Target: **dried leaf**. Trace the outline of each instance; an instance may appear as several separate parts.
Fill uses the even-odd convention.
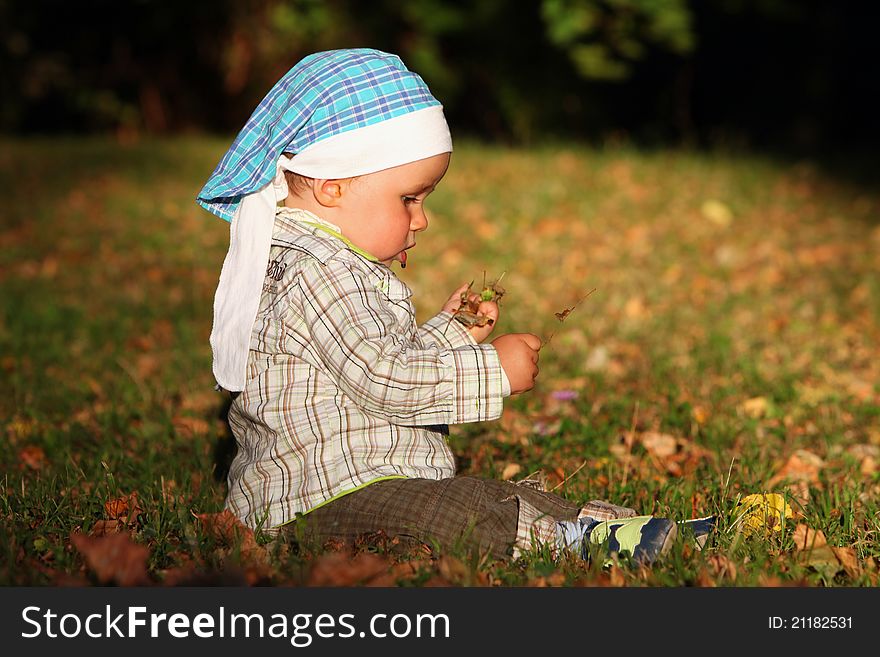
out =
[[[787,480],[814,483],[818,482],[820,470],[825,467],[824,461],[817,455],[807,450],[801,449],[795,451],[789,458],[782,467],[767,483],[768,487],[772,487],[781,482]]]
[[[89,532],[90,536],[104,536],[109,534],[113,534],[121,532],[125,526],[121,521],[113,519],[115,520],[99,520],[94,523]]]
[[[728,227],[732,221],[733,215],[728,206],[722,202],[716,199],[707,199],[701,206],[700,210],[703,217],[715,224],[723,228]]]
[[[725,555],[721,554],[714,554],[709,556],[707,560],[716,577],[724,579],[735,580],[737,576],[737,569],[735,563]]]
[[[139,504],[136,490],[127,496],[105,502],[104,506],[105,516],[109,519],[115,521],[120,521],[125,524],[130,525],[136,524],[143,510]]]
[[[128,534],[120,533],[99,537],[92,537],[73,532],[70,539],[74,546],[83,556],[87,564],[102,584],[116,583],[121,586],[135,586],[149,584],[146,567],[149,556],[149,549],[132,541]]]
[[[344,552],[335,552],[319,557],[312,566],[307,582],[308,586],[352,586],[367,583],[389,570],[390,562],[376,554],[366,553],[360,553],[353,557]]]
[[[469,575],[469,571],[466,565],[460,560],[454,557],[447,555],[442,555],[438,561],[438,570],[441,576],[446,580],[454,584],[461,584],[467,582]]]
[[[766,416],[769,408],[769,403],[766,397],[754,397],[743,402],[739,407],[742,412],[749,417],[756,419]]]
[[[28,445],[19,451],[19,459],[25,466],[33,470],[40,470],[46,466],[47,462],[46,456],[44,451],[41,447],[33,445]]]
[[[516,463],[507,463],[502,472],[501,479],[506,481],[511,479],[522,471],[522,466]]]
[[[218,513],[195,514],[204,532],[216,541],[227,547],[239,546],[242,558],[259,558],[264,556],[265,550],[257,544],[253,530],[245,525],[232,513],[227,508]]]
[[[736,522],[742,524],[743,535],[749,536],[767,531],[781,531],[784,520],[793,516],[792,512],[783,495],[776,493],[768,493],[766,494],[753,494],[742,498],[735,508],[734,513],[737,518]]]
[[[831,549],[834,555],[840,564],[850,576],[857,576],[861,573],[861,569],[859,563],[855,550],[850,547],[836,547],[832,546]]]
[[[210,430],[210,424],[205,420],[201,418],[190,416],[178,416],[173,419],[173,425],[177,433],[182,436],[191,437],[208,434]]]
[[[642,433],[638,438],[647,452],[659,458],[665,458],[674,455],[677,450],[677,442],[674,436],[651,431]]]
[[[819,530],[814,530],[803,524],[799,524],[792,533],[796,551],[800,556],[800,561],[806,565],[831,577],[846,567],[843,562],[844,559],[853,568],[858,569],[858,564],[854,554],[850,555],[842,549],[829,546],[823,532]],[[837,556],[837,549],[841,550],[842,559]]]

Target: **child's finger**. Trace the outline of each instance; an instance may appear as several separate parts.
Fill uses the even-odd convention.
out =
[[[461,295],[468,289],[468,284],[464,283],[454,292],[450,296],[444,304],[441,310],[452,313],[456,311],[460,306],[461,302]]]
[[[520,335],[520,339],[530,348],[535,351],[539,351],[542,344],[541,339],[537,336],[532,334],[524,333]]]
[[[479,304],[478,310],[478,314],[491,318],[493,324],[498,319],[500,311],[497,303],[493,301],[484,301]]]

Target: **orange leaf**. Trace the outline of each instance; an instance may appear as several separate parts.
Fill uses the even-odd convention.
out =
[[[789,458],[775,476],[770,479],[767,483],[768,487],[772,488],[778,483],[785,480],[802,481],[812,483],[818,482],[819,478],[819,472],[825,465],[824,461],[817,455],[807,450],[801,449],[795,451]]]
[[[24,465],[34,470],[39,470],[46,466],[47,462],[44,450],[40,446],[29,445],[20,450],[19,454],[19,458]]]
[[[126,496],[105,502],[104,507],[106,518],[116,521],[120,521],[131,526],[136,523],[143,509],[139,505],[136,491]]]
[[[149,584],[146,569],[146,564],[149,557],[149,549],[145,546],[133,542],[127,534],[119,533],[98,537],[92,537],[73,532],[70,539],[74,546],[83,556],[87,564],[102,584],[115,583],[121,586],[135,586]]]
[[[191,437],[209,433],[210,429],[210,425],[205,419],[189,416],[178,416],[173,419],[173,425],[178,434],[187,437]]]
[[[311,569],[307,584],[311,586],[350,586],[367,583],[389,570],[390,562],[375,554],[367,553],[361,553],[352,558],[342,552],[337,552],[324,555],[317,559]]]
[[[250,554],[261,549],[256,542],[253,530],[246,526],[232,513],[227,508],[218,513],[193,514],[199,521],[205,533],[219,543],[230,547],[240,544],[241,555]]]

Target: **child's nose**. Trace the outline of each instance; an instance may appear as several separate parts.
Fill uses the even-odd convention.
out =
[[[411,229],[413,232],[417,232],[425,230],[428,226],[428,222],[426,214],[422,208],[419,208],[413,217],[411,221]]]

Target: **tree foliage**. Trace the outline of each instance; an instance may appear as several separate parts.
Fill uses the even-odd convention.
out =
[[[67,3],[60,0],[0,0],[0,132],[118,131],[160,133],[188,130],[231,131],[240,125],[273,82],[305,54],[324,49],[364,46],[395,52],[426,79],[457,129],[496,139],[526,141],[543,135],[595,137],[617,131],[648,139],[708,138],[722,131],[760,140],[812,144],[844,136],[862,144],[878,132],[863,97],[872,90],[867,77],[856,72],[878,54],[868,19],[852,0],[831,4],[813,0],[412,0],[221,0],[174,3],[155,1]]]

